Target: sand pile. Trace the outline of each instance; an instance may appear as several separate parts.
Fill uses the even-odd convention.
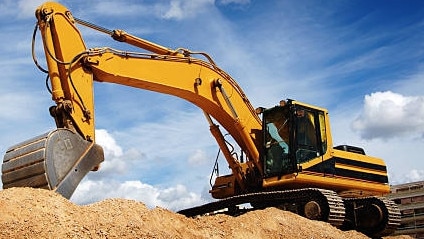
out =
[[[28,188],[13,188],[0,191],[0,238],[167,238],[183,238],[187,239],[202,238],[306,238],[310,239],[331,238],[337,239],[344,238],[352,238],[359,239],[368,237],[355,231],[343,232],[324,222],[311,221],[294,214],[273,208],[257,211],[253,211],[237,217],[232,217],[224,215],[206,216],[193,219],[161,208],[149,209],[142,203],[130,200],[118,199],[111,199],[85,206],[76,205],[51,191]],[[399,238],[410,238],[408,237],[395,237]]]

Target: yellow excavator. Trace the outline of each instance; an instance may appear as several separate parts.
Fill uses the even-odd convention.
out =
[[[200,108],[209,124],[212,133],[232,172],[228,175],[218,175],[209,193],[218,200],[199,206],[179,211],[186,216],[194,216],[225,210],[227,214],[237,215],[244,210],[236,205],[249,203],[252,207],[247,210],[275,207],[291,211],[310,219],[326,221],[341,229],[355,229],[373,237],[390,235],[400,223],[400,213],[395,204],[384,197],[390,191],[386,166],[383,160],[365,155],[364,149],[348,145],[333,146],[328,110],[289,99],[282,101],[272,108],[254,108],[237,83],[225,72],[217,66],[208,54],[184,49],[170,49],[129,34],[121,30],[109,30],[74,17],[66,7],[54,2],[46,2],[36,10],[37,23],[33,34],[33,48],[37,32],[41,32],[47,68],[43,68],[38,62],[33,49],[33,57],[38,68],[47,73],[47,87],[55,104],[49,110],[55,121],[57,129],[11,147],[5,153],[2,166],[2,176],[3,188],[18,187],[33,187],[54,190],[69,199],[82,179],[89,171],[97,171],[104,158],[102,147],[96,144],[93,90],[93,81],[114,83],[171,95],[187,100]],[[116,40],[140,48],[140,52],[119,51],[108,47],[87,49],[77,24],[97,30],[109,35]],[[233,152],[230,143],[224,136],[223,129],[229,134],[240,149],[240,153]]]

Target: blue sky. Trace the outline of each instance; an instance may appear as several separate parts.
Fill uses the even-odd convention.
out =
[[[424,179],[424,70],[423,66],[424,22],[424,3],[420,1],[342,1],[320,1],[198,0],[194,1],[174,0],[145,1],[125,0],[83,1],[62,0],[61,3],[68,7],[75,16],[110,29],[120,29],[170,48],[182,47],[210,54],[218,65],[229,73],[240,84],[254,106],[272,107],[282,99],[290,98],[327,108],[330,113],[334,144],[356,145],[364,148],[367,154],[382,158],[387,162],[391,184],[395,184]],[[209,200],[209,176],[218,150],[201,110],[187,102],[174,97],[112,84],[95,83],[97,141],[105,148],[106,158],[99,172],[89,174],[79,186],[71,200],[77,203],[84,204],[112,197],[130,198],[142,201],[149,206],[160,206],[175,210],[200,204]],[[31,37],[35,22],[34,9],[44,1],[32,0],[2,0],[0,4],[1,33],[0,68],[2,75],[0,82],[0,150],[4,152],[11,145],[55,128],[54,123],[48,112],[48,107],[53,104],[44,85],[45,76],[36,69],[31,58]],[[114,41],[107,36],[80,26],[88,47],[110,46],[119,50],[138,50]],[[43,54],[39,38],[37,51],[41,63]],[[221,172],[225,171],[226,165],[221,159]]]

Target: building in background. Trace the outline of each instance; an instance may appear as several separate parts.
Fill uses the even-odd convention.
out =
[[[424,181],[418,181],[420,182],[415,182],[391,186],[391,193],[388,198],[392,199],[398,205],[401,212],[401,224],[398,229],[395,233],[397,235],[409,235],[416,238],[424,238]]]

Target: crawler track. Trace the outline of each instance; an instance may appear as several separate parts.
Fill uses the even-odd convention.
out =
[[[305,205],[311,202],[318,208],[319,213],[315,215],[314,219],[328,222],[332,225],[336,227],[342,226],[345,216],[345,211],[342,199],[333,191],[313,188],[306,189],[278,191],[253,193],[234,196],[219,201],[213,202],[196,207],[178,211],[182,214],[191,217],[215,212],[227,208],[229,209],[230,215],[234,206],[246,203],[250,203],[255,209],[259,209],[269,207],[277,207],[286,210],[291,211],[303,216],[310,213],[305,212]],[[240,211],[234,211],[234,215]]]
[[[400,224],[400,211],[394,202],[388,199],[381,197],[351,198],[343,199],[333,191],[313,188],[308,188],[304,189],[266,192],[250,193],[231,197],[199,206],[179,211],[179,213],[190,217],[207,214],[213,214],[227,209],[224,213],[235,216],[250,210],[261,209],[268,207],[274,207],[293,212],[310,219],[323,221],[327,222],[336,227],[345,230],[357,230],[373,238],[383,237],[392,234]],[[235,206],[249,203],[254,207],[251,209],[239,209]]]

